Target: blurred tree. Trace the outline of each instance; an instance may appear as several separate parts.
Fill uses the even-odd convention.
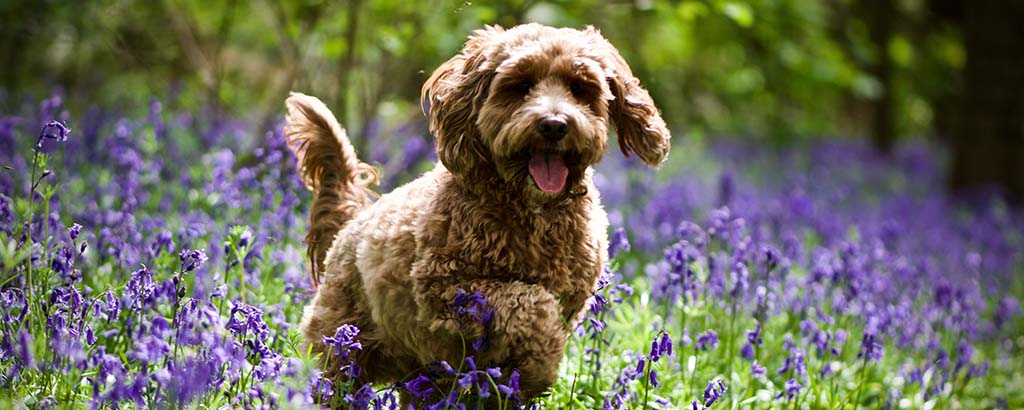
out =
[[[391,135],[394,128],[421,119],[418,107],[419,87],[432,70],[458,51],[468,34],[486,24],[513,25],[531,21],[569,27],[596,26],[616,45],[657,101],[677,135],[741,135],[781,144],[819,136],[866,135],[883,151],[891,149],[899,137],[938,134],[949,137],[954,148],[954,187],[995,181],[1020,193],[1020,145],[1021,91],[1020,2],[1003,3],[989,0],[969,9],[961,0],[560,0],[514,0],[499,2],[442,0],[244,1],[207,2],[198,0],[101,0],[85,3],[42,1],[0,1],[0,58],[9,63],[0,65],[0,106],[8,108],[21,102],[11,97],[52,92],[54,87],[65,88],[69,106],[159,98],[172,108],[192,108],[200,121],[219,121],[225,111],[235,117],[248,115],[254,123],[268,125],[281,118],[283,97],[292,89],[317,95],[328,101],[364,154],[372,150],[366,137]]]
[[[889,45],[893,35],[893,23],[898,17],[892,0],[870,0],[862,3],[866,20],[869,26],[869,36],[875,51],[873,61],[870,68],[872,75],[878,80],[880,87],[879,95],[874,105],[874,114],[872,132],[872,141],[875,148],[883,153],[887,153],[893,149],[896,137],[892,118],[893,112],[893,65],[889,53]]]
[[[1024,23],[1024,2],[1014,1],[980,0],[951,6],[949,13],[962,22],[967,59],[963,75],[963,94],[961,99],[959,124],[955,131],[953,147],[953,165],[951,182],[954,189],[973,188],[991,184],[1001,188],[1018,201],[1024,199]]]

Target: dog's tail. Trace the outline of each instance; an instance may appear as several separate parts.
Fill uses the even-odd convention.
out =
[[[317,98],[293,92],[286,101],[287,113],[284,133],[287,143],[297,158],[300,175],[305,186],[314,192],[314,198],[311,206],[309,231],[306,237],[307,253],[310,262],[311,278],[314,287],[318,286],[325,262],[325,256],[339,230],[363,207],[371,203],[376,194],[367,187],[378,182],[378,175],[375,169],[357,159],[354,149],[342,128],[328,108]]]

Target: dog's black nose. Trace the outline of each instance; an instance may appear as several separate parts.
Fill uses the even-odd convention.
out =
[[[538,130],[541,136],[545,139],[552,142],[556,142],[562,139],[567,133],[567,122],[563,119],[559,117],[548,117],[541,120],[538,124]]]

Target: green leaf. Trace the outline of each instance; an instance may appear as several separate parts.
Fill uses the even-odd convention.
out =
[[[914,54],[913,46],[911,44],[904,36],[897,35],[890,39],[888,46],[888,55],[892,60],[895,63],[900,66],[908,66],[913,62]]]
[[[738,2],[726,2],[720,6],[722,12],[740,26],[746,28],[750,27],[754,22],[754,13],[750,6],[746,4]]]

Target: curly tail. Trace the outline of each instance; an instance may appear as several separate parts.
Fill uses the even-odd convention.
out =
[[[288,145],[296,156],[301,178],[306,187],[314,192],[310,215],[310,226],[306,237],[307,253],[310,262],[311,278],[314,288],[320,283],[320,275],[324,269],[325,256],[337,233],[359,210],[372,202],[377,195],[367,187],[378,182],[378,175],[375,169],[357,159],[355,152],[345,132],[329,109],[318,98],[293,92],[286,101],[287,113],[284,133]]]

